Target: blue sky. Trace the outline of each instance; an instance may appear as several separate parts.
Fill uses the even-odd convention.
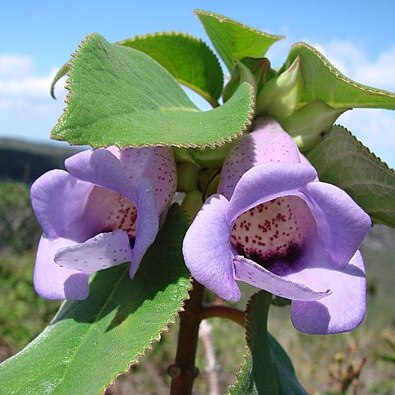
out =
[[[49,141],[49,133],[63,109],[64,92],[61,86],[57,89],[58,101],[49,98],[48,89],[51,78],[56,71],[69,57],[83,37],[92,32],[98,32],[112,42],[136,35],[164,31],[184,31],[208,41],[203,29],[193,12],[196,8],[217,12],[266,32],[286,35],[287,39],[275,45],[268,53],[274,65],[281,66],[291,44],[298,41],[305,41],[318,47],[343,73],[358,81],[395,92],[395,26],[393,20],[395,13],[395,4],[392,0],[368,1],[295,1],[271,2],[263,0],[247,0],[239,1],[223,0],[111,1],[69,1],[17,0],[2,2],[0,10],[0,136],[15,137],[38,141]],[[342,116],[339,121],[347,126],[367,145],[394,168],[395,161],[395,116],[393,111],[368,110],[355,110]]]

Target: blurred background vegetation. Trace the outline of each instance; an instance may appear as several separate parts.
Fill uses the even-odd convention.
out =
[[[352,333],[332,336],[310,336],[298,333],[289,322],[289,306],[281,307],[273,306],[270,313],[269,329],[290,355],[301,382],[310,393],[315,395],[344,394],[395,394],[395,286],[395,255],[394,250],[395,230],[382,226],[375,226],[364,243],[362,250],[368,271],[368,314],[362,325]],[[63,160],[77,151],[71,148],[58,148],[48,145],[30,144],[14,140],[0,139],[0,362],[20,350],[47,325],[59,306],[59,302],[41,300],[35,293],[32,284],[32,275],[35,256],[35,248],[41,232],[30,207],[29,189],[33,181],[45,172],[53,168],[63,168]],[[223,394],[235,380],[234,373],[243,360],[245,345],[244,334],[236,324],[218,319],[210,319],[201,338],[198,351],[198,366],[201,372],[196,381],[195,394]],[[167,394],[169,381],[166,370],[173,361],[176,344],[177,325],[174,325],[155,347],[154,351],[143,357],[139,366],[132,367],[128,373],[120,377],[107,391],[107,395],[115,394],[158,395]],[[252,295],[253,289],[245,285],[245,295]],[[247,297],[240,304],[241,309],[246,302]]]

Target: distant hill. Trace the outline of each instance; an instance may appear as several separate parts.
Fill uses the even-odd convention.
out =
[[[0,180],[10,180],[21,181],[30,184],[41,175],[47,171],[56,168],[64,168],[64,160],[82,149],[71,147],[61,147],[49,144],[45,144],[33,143],[20,140],[4,138],[0,138]]]

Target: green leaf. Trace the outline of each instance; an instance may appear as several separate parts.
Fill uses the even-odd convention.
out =
[[[221,67],[216,56],[208,46],[203,41],[192,36],[179,33],[160,33],[153,35],[139,36],[119,42],[119,44],[142,51],[150,56],[163,66],[167,70],[181,83],[195,91],[203,97],[214,107],[218,106],[218,100],[222,93],[224,79]]]
[[[332,128],[336,120],[347,109],[334,109],[323,102],[318,100],[307,103],[306,105],[296,111],[290,116],[280,123],[284,129],[291,135],[301,151],[304,152],[310,150],[322,140],[322,136]]]
[[[253,111],[253,97],[252,88],[247,84],[242,85],[231,99],[225,105],[206,112],[199,111],[170,74],[152,58],[142,52],[116,44],[109,44],[101,35],[91,34],[83,41],[70,64],[71,68],[66,85],[69,91],[67,98],[68,106],[52,132],[52,138],[67,141],[72,144],[90,145],[95,148],[116,145],[120,147],[134,146],[165,145],[200,148],[219,146],[240,136],[250,123]]]
[[[297,395],[307,395],[306,391],[299,382],[296,376],[295,371],[290,358],[282,347],[277,341],[274,337],[269,334],[269,345],[274,366],[275,366],[278,377],[279,385],[279,395],[286,395],[290,394]]]
[[[273,363],[269,343],[269,336],[267,330],[267,326],[268,314],[272,299],[272,295],[265,291],[261,291],[251,297],[246,309],[247,335],[247,343],[251,352],[252,362],[252,378],[259,394],[264,394],[269,393],[274,395],[279,393],[279,386],[276,368]]]
[[[359,107],[374,108],[395,109],[395,94],[382,90],[360,84],[348,78],[339,72],[319,51],[305,43],[297,43],[291,49],[286,62],[282,68],[281,72],[285,71],[299,56],[301,59],[302,70],[305,83],[305,89],[299,106],[301,106],[311,101],[320,100],[326,103],[333,108],[355,108]]]
[[[395,227],[395,172],[382,162],[365,147],[347,130],[337,124],[316,147],[309,152],[308,158],[316,168],[321,180],[338,186],[346,191],[372,218],[376,222]]]
[[[0,365],[0,394],[27,394],[99,394],[121,373],[126,371],[130,364],[137,362],[139,358],[152,343],[158,341],[170,323],[174,323],[176,314],[181,310],[190,288],[189,274],[184,264],[181,251],[182,242],[188,223],[178,207],[173,207],[169,212],[167,219],[155,242],[146,255],[134,279],[129,279],[127,266],[123,265],[100,272],[95,276],[91,284],[89,298],[81,302],[65,302],[54,320],[43,333],[18,354]]]
[[[262,111],[277,119],[283,120],[294,112],[300,100],[304,87],[304,79],[300,59],[298,56],[293,63],[284,72],[279,74],[264,84],[259,94],[257,101],[257,111],[261,112]]]
[[[231,395],[253,395],[260,394],[283,395],[303,395],[307,394],[300,384],[297,380],[293,366],[288,356],[277,341],[267,332],[267,324],[268,312],[272,299],[272,295],[264,291],[260,291],[251,298],[247,307],[247,341],[250,351],[246,356],[246,360],[238,376],[238,381],[231,390]]]
[[[245,360],[240,370],[236,375],[237,381],[230,389],[230,395],[259,395],[254,380],[253,375],[253,371],[252,360],[250,352],[246,352],[248,353],[244,356]]]
[[[247,82],[253,89],[255,100],[256,98],[257,86],[257,82],[254,75],[250,69],[244,64],[242,62],[236,61],[234,69],[231,78],[224,88],[223,93],[223,98],[224,102],[228,101],[241,84]]]
[[[200,10],[195,11],[195,12],[203,25],[216,50],[230,71],[233,71],[236,62],[248,57],[253,58],[263,58],[270,45],[285,37],[261,32],[248,26],[242,24],[236,21],[218,14]]]

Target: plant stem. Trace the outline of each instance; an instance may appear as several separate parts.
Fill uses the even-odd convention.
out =
[[[245,314],[243,311],[230,307],[222,305],[211,305],[209,306],[205,306],[202,310],[202,319],[213,317],[217,317],[226,318],[244,327],[245,327]]]
[[[186,301],[184,310],[180,315],[180,324],[177,351],[175,364],[170,366],[168,371],[172,379],[170,393],[172,395],[190,395],[192,392],[193,381],[197,375],[197,369],[195,366],[195,361],[198,339],[199,327],[202,317],[202,305],[204,293],[204,287],[200,284],[194,281],[193,288],[190,292],[190,299]]]

